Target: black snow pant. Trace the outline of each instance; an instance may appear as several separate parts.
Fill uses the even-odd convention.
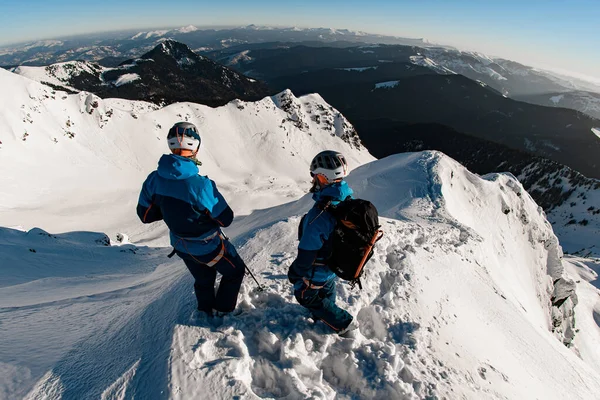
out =
[[[198,310],[211,314],[213,310],[224,312],[230,312],[235,309],[239,292],[246,268],[245,264],[238,254],[233,246],[228,240],[224,240],[225,251],[222,257],[212,266],[206,265],[214,260],[220,251],[219,247],[215,252],[205,255],[192,255],[177,251],[178,256],[183,259],[188,269],[195,279],[194,287],[198,305]],[[215,284],[217,271],[222,275],[218,290],[215,296]]]

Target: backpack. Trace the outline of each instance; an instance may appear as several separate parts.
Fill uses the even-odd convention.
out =
[[[353,288],[357,283],[361,290],[362,286],[360,281],[366,262],[372,257],[374,244],[383,236],[379,223],[377,210],[373,204],[366,200],[349,198],[334,206],[328,202],[319,206],[323,210],[328,212],[336,219],[336,225],[329,239],[331,243],[331,254],[327,261],[327,266],[339,277],[350,282]],[[301,221],[300,228],[303,226]],[[301,236],[301,230],[298,235]]]

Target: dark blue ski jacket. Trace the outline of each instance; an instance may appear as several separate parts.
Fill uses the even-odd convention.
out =
[[[353,191],[344,180],[328,186],[313,194],[314,205],[303,220],[300,228],[302,233],[298,249],[298,256],[291,266],[287,277],[296,285],[301,286],[303,278],[315,284],[322,284],[332,279],[336,275],[326,266],[326,260],[330,257],[331,250],[329,238],[335,227],[337,221],[330,213],[321,209],[319,205],[328,201],[335,205],[349,197],[352,198]]]
[[[171,154],[160,157],[157,170],[151,173],[144,182],[139,198],[137,209],[137,214],[142,222],[147,223],[163,220],[169,228],[171,244],[177,251],[194,255],[204,255],[213,252],[220,244],[222,240],[219,236],[221,227],[229,226],[233,220],[234,214],[212,180],[204,176],[199,175],[198,167],[194,161],[178,155]]]

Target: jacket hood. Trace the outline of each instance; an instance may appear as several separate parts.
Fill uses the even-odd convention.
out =
[[[194,161],[184,157],[172,154],[164,155],[160,158],[157,171],[160,176],[166,179],[175,180],[182,180],[187,179],[199,173],[198,167]]]
[[[339,202],[345,200],[348,196],[352,196],[353,191],[343,179],[341,182],[337,182],[333,184],[327,186],[321,189],[320,191],[313,193],[313,199],[317,202],[325,201],[330,199],[334,205]]]

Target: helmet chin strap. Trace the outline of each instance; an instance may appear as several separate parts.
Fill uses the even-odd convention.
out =
[[[173,154],[187,158],[195,162],[195,164],[199,166],[202,165],[202,162],[196,159],[199,149],[199,148],[194,151],[187,149],[173,149],[171,150]]]

